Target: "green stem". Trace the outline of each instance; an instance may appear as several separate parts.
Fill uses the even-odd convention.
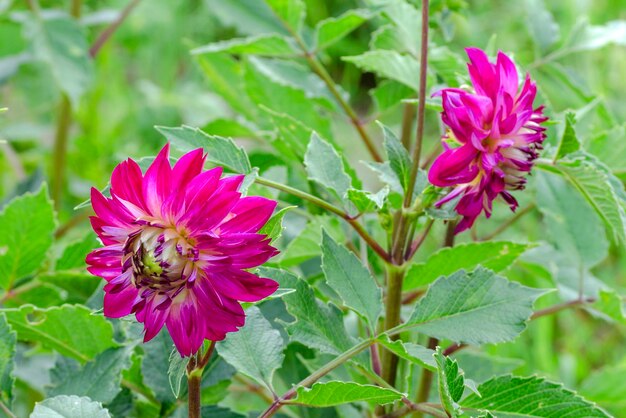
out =
[[[405,148],[410,149],[411,147],[411,135],[413,124],[413,120],[415,119],[416,115],[417,108],[412,104],[407,102],[404,106],[402,122],[401,137],[401,141]]]
[[[92,58],[96,56],[102,47],[114,33],[117,29],[124,21],[132,11],[140,2],[142,0],[132,0],[123,10],[115,21],[114,21],[103,31],[90,48],[89,53]]]
[[[18,417],[14,414],[12,412],[1,400],[0,403],[0,409],[7,417],[12,418],[16,418]]]
[[[267,418],[271,417],[289,400],[296,396],[298,387],[309,387],[321,378],[351,358],[357,355],[376,342],[374,339],[369,339],[361,342],[328,363],[316,371],[296,385],[282,396],[278,398],[268,407],[260,417],[261,418]]]
[[[391,265],[388,269],[387,292],[385,306],[385,313],[384,330],[388,330],[397,326],[400,322],[400,314],[402,305],[401,301],[402,297],[402,285],[405,272],[404,270]],[[382,376],[385,381],[392,385],[395,383],[397,371],[398,357],[388,349],[383,350],[382,367]],[[398,339],[397,335],[391,339]]]
[[[348,214],[343,210],[315,196],[289,186],[260,177],[256,177],[255,182],[264,186],[279,190],[307,201],[332,213],[340,217],[346,221],[382,259],[389,263],[391,257],[366,230],[359,222]]]
[[[195,355],[191,356],[187,365],[188,396],[188,418],[201,418],[201,392],[200,387],[203,368],[199,368],[198,352]]]
[[[418,392],[416,398],[416,403],[422,403],[427,402],[429,397],[433,379],[433,373],[429,370],[424,368],[421,375],[420,382],[418,388]],[[439,342],[438,339],[431,337],[428,342],[428,348],[432,350],[436,349]],[[415,417],[423,417],[422,411],[416,411]]]
[[[326,85],[330,92],[349,118],[374,160],[378,162],[383,161],[372,140],[363,127],[362,123],[354,110],[341,94],[334,81],[325,68],[319,61],[313,52],[309,51],[301,36],[288,24],[280,16],[276,15],[294,39],[304,55],[304,57],[312,70]]]
[[[53,146],[53,164],[52,187],[52,197],[54,201],[55,208],[58,212],[62,205],[63,192],[65,176],[66,159],[68,138],[69,131],[72,121],[72,111],[70,99],[65,93],[61,99]]]
[[[407,191],[404,202],[404,207],[410,207],[412,202],[413,192],[419,167],[423,140],[426,92],[427,77],[428,55],[429,16],[429,0],[422,0],[422,22],[420,60],[420,74],[418,98],[417,124],[416,141],[413,149],[411,173],[409,177],[409,183],[407,187]]]

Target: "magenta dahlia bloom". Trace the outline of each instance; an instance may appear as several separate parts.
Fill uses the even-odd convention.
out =
[[[153,338],[165,324],[181,356],[188,356],[196,353],[205,339],[216,341],[224,339],[226,333],[235,331],[244,324],[245,314],[238,301],[255,302],[273,293],[279,287],[275,281],[259,277],[246,270],[259,266],[277,253],[266,236],[257,232],[269,220],[277,202],[261,197],[242,197],[238,191],[244,176],[240,175],[222,178],[222,168],[203,171],[205,156],[200,148],[181,157],[172,168],[169,162],[169,145],[165,145],[144,175],[135,161],[129,159],[116,166],[111,178],[111,198],[104,197],[97,189],[92,189],[91,200],[96,216],[91,217],[92,226],[104,245],[87,256],[90,272],[105,279],[104,313],[107,317],[118,318],[133,313],[145,328],[144,342]]]
[[[429,172],[429,181],[436,186],[455,188],[446,197],[435,204],[439,206],[460,196],[455,209],[462,217],[456,229],[457,233],[471,227],[483,210],[488,218],[491,214],[493,200],[500,196],[507,202],[513,211],[517,208],[518,203],[508,190],[524,189],[527,174],[531,169],[545,138],[545,128],[540,125],[548,119],[543,114],[543,106],[532,108],[537,91],[536,86],[527,74],[521,87],[515,65],[507,55],[499,51],[496,63],[491,63],[483,51],[476,48],[466,48],[470,62],[468,66],[473,92],[455,88],[446,88],[434,94],[442,96],[443,111],[441,115],[443,123],[449,128],[443,142],[444,151],[434,162]]]

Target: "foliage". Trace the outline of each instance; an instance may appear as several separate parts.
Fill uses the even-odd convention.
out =
[[[214,346],[205,341],[206,362],[200,379],[201,414],[207,417],[277,416],[346,418],[407,415],[469,417],[624,416],[625,326],[626,163],[624,89],[626,22],[612,11],[626,8],[623,0],[608,2],[544,1],[500,2],[430,1],[428,63],[421,63],[422,0],[214,0],[178,2],[0,1],[0,319],[0,416],[61,417],[186,417],[191,374],[165,330],[145,345],[135,316],[113,319],[102,315],[103,283],[86,271],[85,256],[99,245],[88,225],[90,186],[107,192],[109,174],[117,163],[132,156],[144,170],[158,149],[170,141],[175,155],[203,147],[208,167],[223,166],[226,175],[245,174],[243,193],[276,199],[279,207],[262,230],[281,253],[255,273],[276,280],[281,288],[271,297],[246,308],[246,324]],[[515,216],[497,199],[490,219],[480,218],[470,232],[451,235],[457,216],[451,204],[435,206],[448,191],[429,184],[426,171],[441,150],[440,101],[431,95],[442,88],[469,85],[463,47],[484,48],[492,56],[502,49],[538,84],[538,100],[551,120],[544,145],[526,189],[512,192],[522,204]],[[426,111],[421,152],[416,154],[415,118],[420,99]],[[426,77],[426,91],[420,91],[420,72]]]

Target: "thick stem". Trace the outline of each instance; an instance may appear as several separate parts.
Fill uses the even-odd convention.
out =
[[[404,270],[391,265],[388,270],[387,291],[385,307],[386,311],[385,313],[384,330],[388,330],[394,328],[400,323],[400,319],[402,292],[402,284],[404,276]],[[383,350],[382,375],[383,379],[391,385],[395,384],[397,371],[398,357],[389,350]],[[398,339],[399,335],[394,335],[392,339]]]
[[[198,374],[193,374],[188,376],[188,418],[201,418],[201,394],[200,390],[201,378]]]

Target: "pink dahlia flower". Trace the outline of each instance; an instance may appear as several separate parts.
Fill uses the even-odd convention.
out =
[[[446,197],[435,204],[439,206],[460,196],[455,209],[462,217],[456,229],[457,233],[471,227],[483,210],[488,218],[491,214],[493,200],[500,195],[514,211],[519,204],[509,191],[523,189],[526,182],[525,176],[529,173],[545,138],[545,128],[539,125],[548,119],[543,114],[543,106],[532,108],[537,91],[536,86],[527,74],[521,87],[516,66],[507,55],[499,51],[496,63],[491,63],[483,51],[476,48],[466,48],[470,62],[468,66],[473,92],[455,88],[446,88],[434,94],[442,96],[443,111],[441,115],[443,123],[449,128],[443,142],[444,151],[434,162],[429,172],[429,181],[436,186],[455,188]]]
[[[258,233],[273,212],[277,202],[260,197],[242,197],[239,191],[244,175],[221,178],[222,168],[203,171],[205,156],[200,148],[181,157],[172,168],[169,162],[169,145],[165,145],[144,175],[135,161],[129,159],[116,166],[111,178],[111,198],[104,197],[97,189],[92,189],[91,200],[96,216],[91,217],[92,226],[104,245],[87,256],[90,272],[105,279],[104,313],[107,317],[118,318],[134,313],[145,329],[144,342],[152,339],[165,324],[181,356],[188,356],[196,353],[205,339],[215,341],[224,339],[226,333],[235,331],[244,324],[245,314],[238,301],[255,302],[273,293],[279,285],[271,280],[257,276],[246,270],[259,266],[277,253],[266,236]]]

